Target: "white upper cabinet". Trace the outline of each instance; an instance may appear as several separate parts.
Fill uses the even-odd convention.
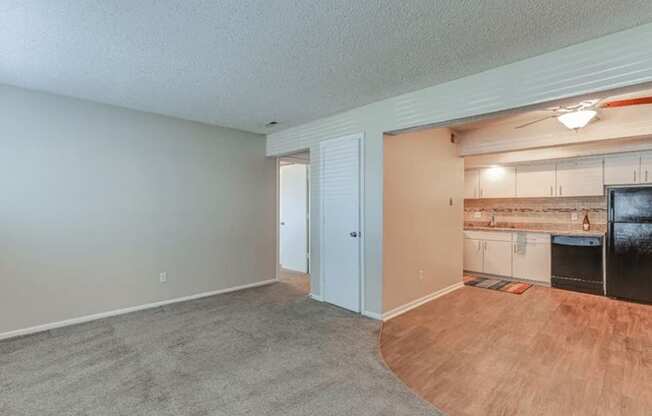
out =
[[[464,173],[465,199],[470,199],[479,198],[479,170],[466,170]]]
[[[652,183],[652,152],[646,152],[641,154],[640,182],[641,183]]]
[[[559,162],[557,165],[557,179],[556,196],[596,196],[604,194],[603,169],[603,158],[592,158],[590,159],[582,159]]]
[[[550,164],[544,164],[522,165],[516,167],[516,197],[549,197],[555,195],[556,182],[555,163]]]
[[[641,178],[641,158],[639,154],[622,154],[624,155],[608,156],[604,158],[604,181],[605,185],[620,185],[635,184],[643,182]]]
[[[490,168],[482,169],[480,172],[480,198],[512,198],[516,196],[516,182],[515,167],[492,167]]]

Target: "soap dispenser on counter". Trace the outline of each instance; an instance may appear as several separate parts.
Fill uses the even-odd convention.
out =
[[[586,211],[585,214],[582,225],[583,231],[587,232],[590,231],[591,225],[588,216],[588,211]]]

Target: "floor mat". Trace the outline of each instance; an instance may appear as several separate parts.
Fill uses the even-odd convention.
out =
[[[464,284],[470,286],[496,290],[520,295],[532,286],[532,284],[516,282],[506,280],[486,278],[473,276],[464,276]]]

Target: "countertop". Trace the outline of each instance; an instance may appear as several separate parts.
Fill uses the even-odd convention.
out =
[[[541,233],[555,235],[589,236],[596,237],[603,237],[607,232],[600,227],[589,231],[584,231],[581,229],[572,229],[562,226],[557,226],[546,224],[534,224],[504,225],[499,223],[496,227],[489,227],[486,223],[483,225],[464,223],[464,231],[492,231],[515,232],[524,232]]]

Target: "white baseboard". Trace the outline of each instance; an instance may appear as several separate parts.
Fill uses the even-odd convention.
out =
[[[313,293],[310,293],[309,297],[316,301],[323,302],[324,300],[322,296],[321,295],[317,295]]]
[[[382,320],[387,321],[395,317],[407,312],[424,304],[440,297],[453,291],[463,287],[464,283],[462,281],[457,283],[432,293],[428,295],[408,303],[395,308],[382,314]]]
[[[36,333],[63,327],[92,321],[143,310],[150,309],[171,304],[193,300],[202,298],[266,285],[278,282],[277,278],[263,281],[245,285],[207,292],[146,304],[104,312],[61,321],[15,330],[3,333],[0,333],[0,340],[3,340]]]
[[[383,320],[383,316],[381,314],[373,312],[368,311],[364,311],[363,310],[362,315],[370,318],[376,320]]]

